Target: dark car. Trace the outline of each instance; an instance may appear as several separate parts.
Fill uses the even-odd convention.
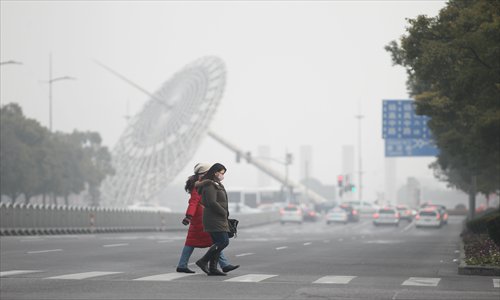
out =
[[[359,220],[359,212],[354,208],[351,205],[347,204],[344,203],[339,206],[346,211],[348,215],[348,221],[353,222],[358,222]]]
[[[398,211],[400,215],[400,219],[410,221],[410,223],[413,219],[413,217],[412,210],[406,205],[399,204],[401,205],[397,205],[396,208]]]
[[[303,215],[303,220],[306,221],[312,222],[316,222],[318,218],[318,216],[317,212],[313,209],[308,208],[304,208],[302,209]]]

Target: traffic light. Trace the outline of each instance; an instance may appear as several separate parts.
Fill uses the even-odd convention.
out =
[[[343,185],[343,175],[338,175],[337,180],[339,188],[340,187],[344,186]]]
[[[352,193],[356,192],[356,186],[351,184],[350,188],[351,186],[351,191]]]
[[[286,164],[292,164],[293,160],[293,157],[291,153],[286,153]]]
[[[240,152],[236,152],[236,163],[240,163],[241,159],[241,153]]]

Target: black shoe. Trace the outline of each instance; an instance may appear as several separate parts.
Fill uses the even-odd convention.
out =
[[[176,271],[182,273],[194,273],[196,272],[192,270],[186,267],[186,268],[177,267]]]
[[[209,263],[202,260],[198,260],[196,263],[197,266],[200,267],[201,270],[207,274],[209,274],[208,264]]]
[[[210,269],[208,275],[209,276],[226,276],[227,274],[217,269]]]
[[[228,265],[224,267],[223,266],[222,271],[226,273],[236,269],[240,267],[240,265]]]

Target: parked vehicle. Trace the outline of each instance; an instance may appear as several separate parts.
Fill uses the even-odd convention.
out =
[[[387,207],[383,208],[380,208],[377,212],[373,214],[373,223],[375,226],[382,225],[392,225],[399,226],[400,218],[400,217],[399,213],[397,209],[393,207]]]
[[[325,218],[326,220],[326,224],[328,225],[332,223],[342,223],[347,224],[348,222],[348,214],[346,210],[338,206],[337,206],[328,211]]]
[[[294,204],[290,204],[280,209],[280,222],[282,225],[288,222],[297,223],[301,224],[303,221],[303,215],[302,208],[299,206]]]
[[[440,211],[432,207],[426,207],[428,208],[423,208],[419,210],[415,218],[415,225],[417,228],[422,227],[441,227],[443,223],[442,223]]]

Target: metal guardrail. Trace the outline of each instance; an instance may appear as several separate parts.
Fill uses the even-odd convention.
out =
[[[0,208],[0,235],[22,235],[84,233],[147,231],[187,230],[187,226],[180,224],[184,214],[179,213],[156,211],[140,211],[116,208],[78,207],[68,206],[20,204],[9,204],[1,203]],[[278,221],[280,215],[276,212],[266,212],[251,214],[234,214],[230,216],[238,219],[240,228],[270,223]]]

